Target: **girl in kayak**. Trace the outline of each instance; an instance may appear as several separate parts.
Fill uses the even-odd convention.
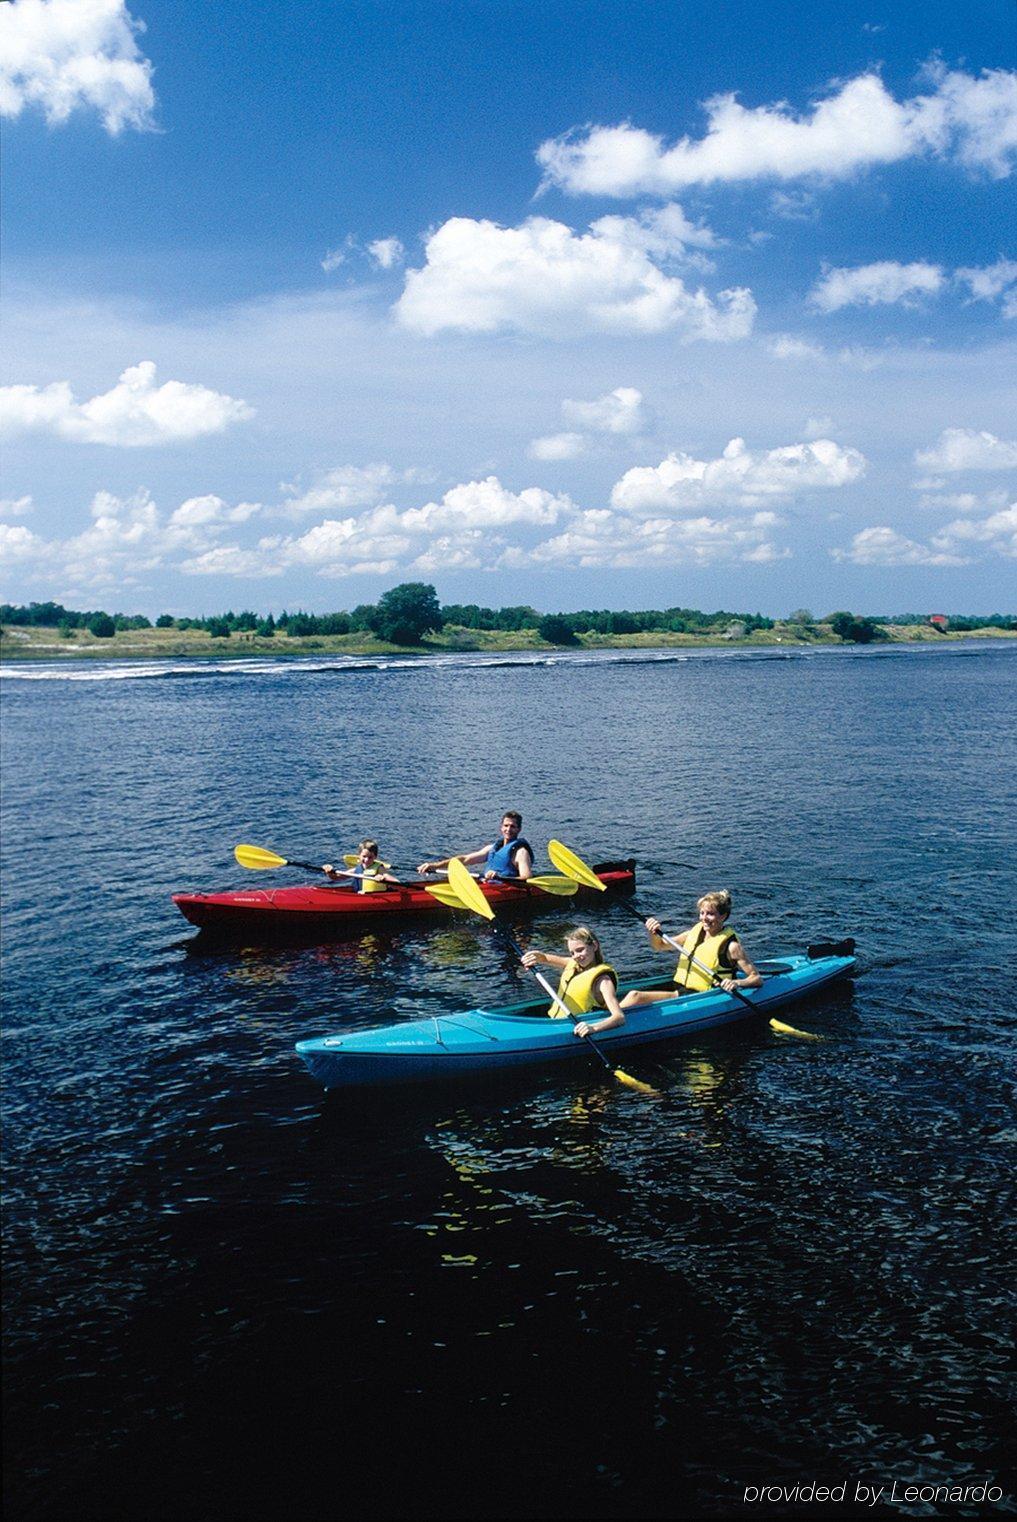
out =
[[[377,841],[368,839],[361,842],[358,848],[358,858],[356,866],[349,868],[338,868],[329,863],[323,865],[322,871],[333,881],[345,878],[354,878],[358,893],[383,891],[390,884],[398,884],[398,879],[386,870],[389,864],[379,861],[379,847]]]
[[[521,835],[522,816],[518,811],[510,810],[503,814],[500,827],[500,839],[474,851],[459,855],[458,859],[468,867],[483,863],[482,878],[528,879],[532,875],[534,858],[532,848]],[[424,862],[418,866],[418,873],[425,875],[446,870],[452,857],[439,860]]]
[[[734,989],[740,991],[761,986],[762,978],[747,955],[736,931],[726,924],[733,904],[727,889],[705,893],[698,901],[699,923],[670,938],[683,949],[673,978],[674,988],[663,990],[632,990],[622,1000],[622,1009],[675,998],[675,994],[701,992],[716,986],[728,992]],[[654,951],[667,951],[673,948],[662,939],[660,921],[650,916],[645,923]],[[736,980],[736,971],[741,971],[745,976]]]
[[[617,977],[613,968],[605,962],[599,941],[590,929],[580,925],[565,937],[568,957],[535,950],[526,950],[521,961],[528,969],[544,963],[562,970],[556,994],[573,1013],[582,1015],[599,1008],[606,1011],[606,1018],[592,1023],[581,1020],[574,1026],[574,1035],[579,1038],[597,1034],[624,1024],[625,1017],[617,996]],[[552,1018],[566,1018],[553,1003],[546,1012]]]

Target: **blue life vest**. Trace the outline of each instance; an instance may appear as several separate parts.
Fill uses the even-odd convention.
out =
[[[508,843],[503,843],[492,847],[488,854],[484,871],[490,871],[505,877],[518,877],[519,873],[515,865],[515,855],[521,848],[529,851],[532,861],[533,857],[533,849],[526,840],[520,836]]]

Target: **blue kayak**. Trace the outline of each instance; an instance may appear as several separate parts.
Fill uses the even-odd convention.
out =
[[[465,1075],[492,1074],[532,1064],[590,1059],[584,1042],[574,1037],[571,1021],[547,1018],[547,998],[494,1010],[479,1009],[299,1041],[295,1049],[316,1079],[329,1089],[430,1080],[449,1080]],[[597,1035],[597,1044],[616,1061],[633,1048],[749,1019],[754,1012],[768,1019],[788,1004],[850,973],[857,963],[852,955],[811,955],[756,963],[765,980],[760,988],[744,991],[753,1008],[720,989],[683,996],[627,1010],[625,1026]],[[646,980],[619,989],[661,987],[659,980]]]

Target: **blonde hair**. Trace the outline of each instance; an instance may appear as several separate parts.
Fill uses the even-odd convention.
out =
[[[706,892],[697,900],[697,909],[701,909],[705,906],[711,906],[715,908],[726,918],[730,915],[732,907],[732,895],[727,889]]]
[[[578,926],[565,935],[564,940],[567,950],[570,942],[574,941],[587,946],[591,946],[595,949],[598,960],[604,960],[599,939],[587,926]]]
[[[358,849],[361,851],[366,850],[370,852],[376,857],[379,853],[379,847],[378,842],[372,839],[365,839],[360,842]]]

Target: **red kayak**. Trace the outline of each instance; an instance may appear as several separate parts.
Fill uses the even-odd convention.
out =
[[[345,886],[319,884],[215,893],[177,893],[172,899],[187,920],[201,929],[223,935],[340,934],[402,917],[425,914],[433,918],[447,918],[456,912],[425,891],[424,882],[413,882],[379,892],[359,893]],[[506,906],[544,911],[578,903],[588,904],[603,897],[597,890],[581,886],[574,897],[564,898],[520,882],[477,883],[494,909]],[[635,886],[635,862],[631,860],[598,864],[593,869],[608,890],[632,894]]]

